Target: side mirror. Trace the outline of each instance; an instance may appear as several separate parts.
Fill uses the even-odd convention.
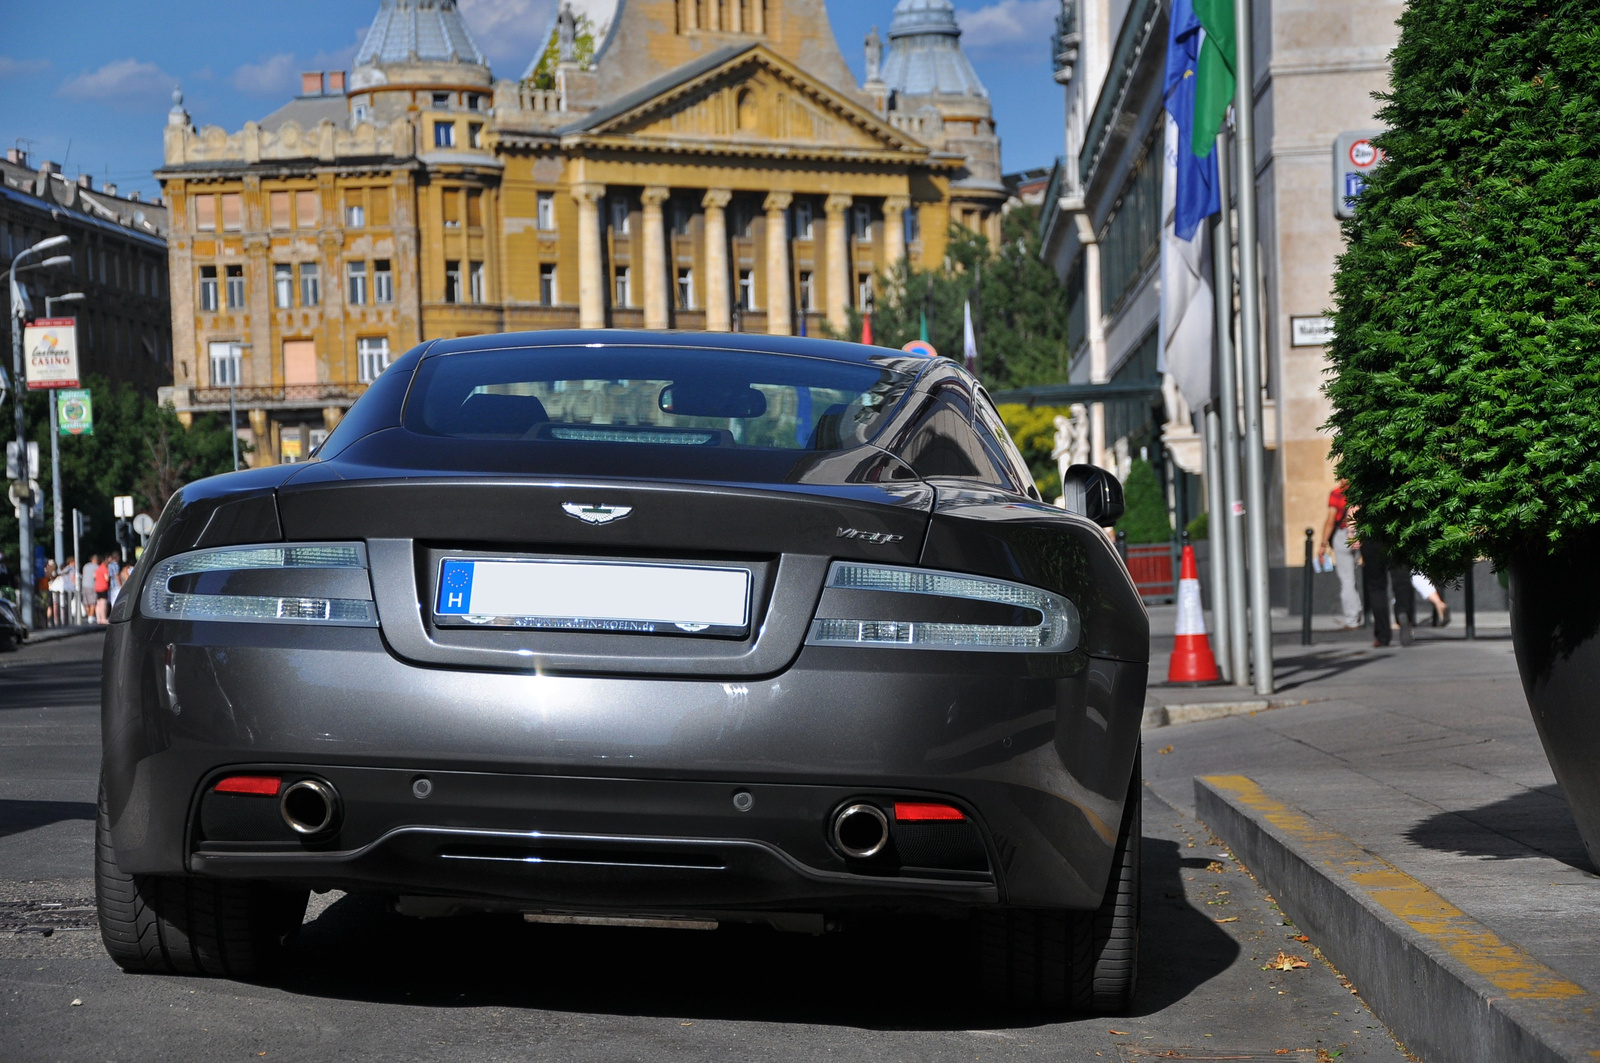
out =
[[[1087,464],[1076,464],[1068,468],[1062,482],[1064,504],[1067,510],[1084,516],[1103,527],[1111,527],[1121,518],[1125,509],[1122,485],[1112,473],[1096,466]]]

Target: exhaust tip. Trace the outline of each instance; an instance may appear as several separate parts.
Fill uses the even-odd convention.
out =
[[[835,815],[832,826],[832,836],[835,844],[846,856],[857,859],[869,859],[883,852],[889,842],[889,825],[885,813],[875,805],[867,803],[854,803],[843,808]]]
[[[302,779],[285,787],[280,798],[280,812],[285,823],[299,835],[312,836],[327,833],[337,826],[340,810],[338,795],[331,785],[317,779]]]

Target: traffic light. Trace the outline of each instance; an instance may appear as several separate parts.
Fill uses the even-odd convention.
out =
[[[121,560],[125,560],[132,554],[135,536],[130,521],[119,517],[115,524],[115,537],[118,544],[121,556]]]

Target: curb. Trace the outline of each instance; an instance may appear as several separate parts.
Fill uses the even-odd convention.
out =
[[[1300,811],[1273,798],[1246,776],[1195,777],[1196,816],[1223,838],[1292,919],[1340,971],[1360,987],[1360,996],[1407,1047],[1432,1063],[1477,1063],[1591,1061],[1600,1055],[1600,1000],[1463,912],[1416,879]]]
[[[1147,699],[1140,730],[1146,730],[1241,715],[1247,715],[1277,707],[1276,703],[1266,700],[1246,700],[1242,701],[1163,705]]]
[[[53,641],[86,634],[107,630],[107,625],[86,624],[52,628],[48,628],[37,631],[30,632],[27,641],[21,644],[24,646]]]

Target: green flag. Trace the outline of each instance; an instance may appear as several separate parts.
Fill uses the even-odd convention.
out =
[[[929,332],[926,312],[923,311],[920,316],[920,338],[923,343],[929,342]]]
[[[1228,107],[1234,102],[1236,83],[1235,77],[1236,39],[1233,0],[1192,0],[1194,12],[1206,32],[1196,71],[1195,106],[1190,151],[1202,158],[1213,150]]]

